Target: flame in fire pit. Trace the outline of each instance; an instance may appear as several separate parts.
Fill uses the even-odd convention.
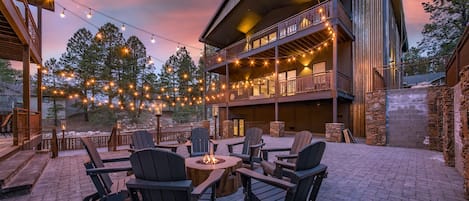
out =
[[[202,162],[205,164],[217,164],[219,160],[218,159],[214,157],[214,155],[205,154],[203,158],[202,157]]]

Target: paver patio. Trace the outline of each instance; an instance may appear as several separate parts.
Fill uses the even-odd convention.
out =
[[[318,195],[318,200],[434,200],[465,200],[463,189],[463,177],[457,173],[455,168],[445,166],[440,152],[426,150],[391,147],[382,147],[359,144],[327,143],[323,163],[328,165],[328,177],[324,181]],[[7,200],[79,200],[95,191],[90,179],[85,173],[83,162],[89,159],[83,151],[60,152],[60,157],[50,160],[43,174],[33,189],[31,194],[7,199]],[[263,136],[268,147],[284,147],[292,143],[293,137],[272,138],[268,136]],[[226,143],[241,140],[239,139],[220,140],[217,154],[228,155]],[[243,200],[241,187],[237,193],[218,199],[224,201]],[[103,158],[129,155],[126,151],[111,152],[102,152]],[[182,146],[178,148],[178,153],[188,157],[187,150]],[[125,175],[121,174],[113,174],[112,177],[117,178]],[[314,141],[321,140],[315,137]],[[275,158],[268,156],[271,160]]]

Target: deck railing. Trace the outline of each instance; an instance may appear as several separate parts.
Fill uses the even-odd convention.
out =
[[[247,52],[278,40],[295,34],[298,32],[320,24],[331,18],[338,18],[348,30],[352,30],[352,23],[350,19],[350,15],[339,1],[337,16],[334,16],[332,1],[325,1],[291,17],[280,22],[255,33],[219,51],[216,54],[206,57],[208,66],[212,66],[218,63],[224,62],[224,61],[237,59],[241,53]],[[252,45],[259,40],[259,44]]]
[[[58,137],[57,141],[59,150],[78,150],[84,148],[78,136],[74,137],[68,137],[62,138],[60,133],[58,133]],[[188,138],[190,135],[190,130],[182,130],[180,131],[162,131],[160,140],[162,142],[173,141],[177,141],[178,137],[183,137]],[[110,134],[104,135],[98,135],[88,136],[96,145],[98,147],[107,147],[109,142]],[[132,132],[123,132],[117,135],[117,146],[127,145],[131,144],[132,140],[131,138]],[[42,138],[42,149],[51,149],[52,143],[52,137]],[[154,137],[156,140],[156,131],[149,131]]]
[[[25,142],[32,139],[36,136],[41,134],[41,125],[40,127],[41,119],[41,114],[38,112],[34,112],[30,111],[28,116],[28,110],[21,108],[15,108],[13,116],[13,145],[18,146],[24,146]],[[29,119],[29,130],[28,127],[28,117]]]
[[[31,39],[30,44],[36,50],[40,52],[40,41],[39,32],[35,21],[31,11],[29,8],[29,3],[25,0],[18,0],[14,1],[12,0],[8,0],[12,2],[11,3],[16,5],[17,14],[21,16],[30,38]],[[24,9],[22,10],[18,9],[20,8]]]

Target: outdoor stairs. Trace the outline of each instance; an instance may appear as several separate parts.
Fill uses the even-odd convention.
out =
[[[30,193],[32,188],[41,175],[49,160],[49,154],[46,152],[39,152],[32,150],[25,150],[23,151],[18,151],[6,159],[0,161],[0,199]]]

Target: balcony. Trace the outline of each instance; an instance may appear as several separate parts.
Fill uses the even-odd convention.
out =
[[[300,100],[323,99],[332,98],[331,92],[332,88],[332,71],[322,73],[318,73],[310,75],[291,78],[284,80],[279,80],[279,92],[277,97],[275,94],[275,82],[273,77],[267,77],[241,82],[234,82],[230,83],[230,89],[228,92],[228,100],[231,106],[240,105],[265,104],[274,102],[274,98],[279,98],[279,102],[302,101]],[[351,89],[350,80],[351,78],[339,72],[338,75],[338,91],[342,94],[351,94]],[[218,93],[208,92],[206,100],[208,104],[225,103],[227,100],[225,96],[225,92],[222,91]]]
[[[35,22],[29,7],[28,1],[24,0],[5,0],[0,3],[0,49],[5,51],[0,51],[0,58],[11,60],[22,61],[23,57],[24,45],[28,44],[30,48],[32,61],[36,63],[42,63],[40,44],[40,37],[37,26]]]
[[[341,30],[351,37],[352,23],[350,19],[350,15],[339,1],[336,9],[334,7],[332,1],[327,1],[316,5],[300,13],[260,31],[246,36],[246,38],[235,43],[219,51],[215,54],[207,57],[208,71],[213,70],[225,64],[225,62],[232,62],[237,59],[244,58],[267,50],[272,44],[281,45],[297,39],[306,34],[306,30],[314,30],[317,34],[325,29],[324,22],[329,21],[333,24],[338,24]],[[282,55],[282,51],[278,54]]]

